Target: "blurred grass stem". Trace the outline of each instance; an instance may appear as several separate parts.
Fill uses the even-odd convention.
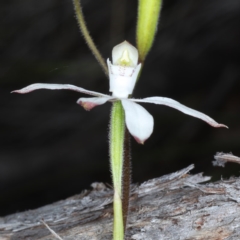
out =
[[[103,69],[104,73],[108,76],[108,70],[107,65],[97,48],[92,39],[87,28],[84,18],[81,5],[80,0],[73,0],[74,9],[75,9],[76,16],[79,26],[84,38],[85,39],[88,46],[99,63],[100,65]]]

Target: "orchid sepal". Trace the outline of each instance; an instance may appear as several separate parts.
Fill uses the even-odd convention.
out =
[[[88,90],[74,85],[68,84],[54,84],[38,83],[34,83],[36,84],[32,84],[24,88],[17,90],[12,91],[11,93],[16,93],[23,94],[28,93],[33,91],[42,89],[55,90],[70,90],[83,93],[94,96],[99,97],[111,97],[108,95],[97,92]]]
[[[152,115],[144,108],[138,104],[133,102],[133,101],[126,99],[122,99],[121,101],[125,112],[125,121],[128,129],[130,133],[135,139],[138,143],[142,144],[149,138],[153,131],[154,123],[154,121]]]
[[[191,108],[187,107],[184,105],[172,99],[164,97],[147,97],[149,98],[137,99],[132,100],[135,102],[150,103],[152,103],[160,105],[163,105],[174,108],[184,113],[185,114],[189,115],[202,120],[204,121],[213,127],[217,128],[222,127],[229,128],[226,125],[217,123],[215,120],[205,114]]]
[[[22,89],[13,91],[14,93],[18,93],[23,94],[28,93],[39,89],[62,90],[71,90],[95,96],[91,98],[79,98],[77,102],[80,105],[86,110],[90,110],[97,106],[104,104],[108,101],[112,102],[117,100],[121,100],[123,107],[125,111],[125,118],[127,127],[132,136],[134,137],[137,142],[142,144],[149,138],[152,133],[154,125],[153,119],[151,115],[142,107],[138,103],[151,103],[168,106],[176,109],[186,114],[200,119],[206,122],[210,125],[214,127],[223,127],[228,128],[226,125],[217,123],[217,122],[208,116],[200,112],[190,108],[172,99],[163,97],[150,97],[141,99],[137,99],[119,98],[112,96],[92,91],[72,85],[68,84],[45,84],[39,83],[30,85]]]

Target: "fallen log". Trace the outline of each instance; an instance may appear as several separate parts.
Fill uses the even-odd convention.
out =
[[[179,240],[220,240],[225,239],[240,240],[240,178],[232,178],[228,180],[223,180],[213,183],[201,184],[210,180],[210,177],[204,176],[201,173],[190,176],[189,171],[195,167],[191,164],[190,166],[177,172],[144,182],[140,185],[132,185],[129,214],[125,240],[139,240],[143,239],[154,240],[164,239]],[[0,218],[0,240],[32,240],[39,239],[44,240],[57,239],[44,224],[45,223],[60,237],[65,240],[79,239],[104,240],[112,239],[112,200],[113,190],[102,183],[92,183],[92,190],[87,190],[78,195],[69,198],[37,209],[14,214]]]

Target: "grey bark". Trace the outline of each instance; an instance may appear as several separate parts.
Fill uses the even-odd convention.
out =
[[[195,167],[191,164],[190,166],[177,172],[167,175],[145,182],[139,186],[133,184],[130,200],[130,208],[126,236],[126,240],[130,239],[137,240],[143,239],[154,240],[164,239],[179,240],[220,240],[225,239],[232,240],[239,239],[240,233],[240,178],[234,178],[227,180],[223,180],[215,183],[199,184],[211,179],[201,174],[190,175],[189,171]],[[112,239],[112,190],[101,183],[92,184],[93,189],[59,202],[33,210],[7,216],[0,219],[0,240],[5,240],[38,239],[45,240],[56,239],[41,221],[44,220],[48,225],[52,229],[64,240],[81,239],[81,240],[90,239]]]

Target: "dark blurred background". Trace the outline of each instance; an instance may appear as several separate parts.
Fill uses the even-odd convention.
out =
[[[76,99],[85,95],[69,91],[54,91],[40,90],[26,95],[10,94],[12,90],[21,88],[32,83],[67,83],[77,85],[90,90],[108,93],[108,80],[86,45],[79,31],[74,15],[72,2],[68,0],[12,1],[2,0],[0,4],[1,19],[0,38],[0,166],[0,215],[31,209],[66,198],[90,188],[91,183],[98,181],[112,184],[109,169],[108,138],[110,103],[104,105],[87,112],[76,104]],[[215,152],[231,152],[236,155],[240,156],[240,43],[240,0],[166,0],[163,4],[161,19],[153,47],[147,58],[141,77],[134,94],[135,98],[154,96],[164,96],[172,98],[188,106],[207,114],[219,122],[228,125],[229,129],[215,129],[200,120],[190,117],[170,108],[148,104],[143,105],[155,117],[155,131],[142,147],[132,140],[132,163],[133,183],[139,183],[175,171],[194,163],[196,167],[193,173],[202,172],[216,180],[233,176],[239,176],[240,166],[233,164],[228,164],[223,168],[211,166]],[[137,1],[117,0],[82,0],[84,14],[93,39],[106,59],[110,57],[113,46],[126,39],[135,45],[135,36]]]

